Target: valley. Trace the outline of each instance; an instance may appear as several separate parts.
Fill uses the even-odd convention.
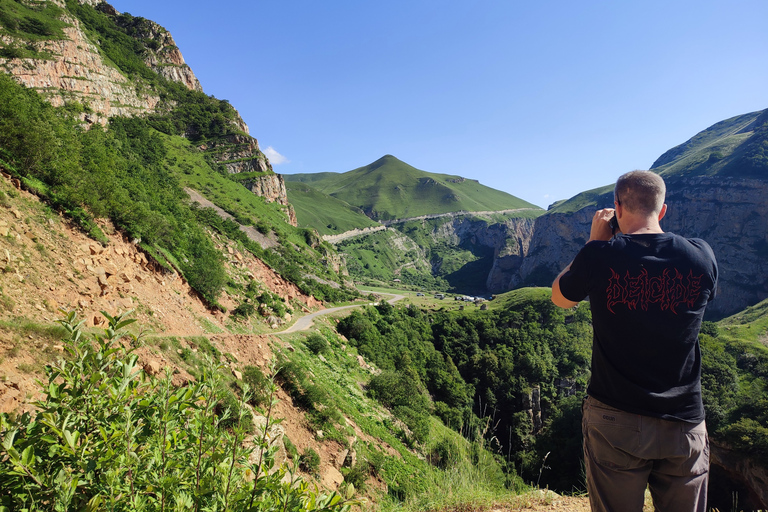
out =
[[[168,31],[153,21],[127,14],[97,0],[0,1],[0,437],[0,510],[103,507],[114,499],[114,510],[211,508],[249,511],[258,493],[266,509],[278,502],[309,510],[452,511],[587,510],[581,466],[580,405],[590,374],[592,330],[588,303],[563,311],[551,304],[551,280],[585,242],[594,209],[613,204],[611,184],[541,208],[465,176],[420,170],[390,154],[350,171],[278,175],[233,104],[206,94]],[[754,511],[768,506],[768,202],[768,110],[737,115],[704,129],[660,156],[651,168],[668,182],[666,230],[709,241],[718,257],[722,278],[701,334],[704,400],[712,444],[711,507]],[[453,301],[464,294],[491,300]]]

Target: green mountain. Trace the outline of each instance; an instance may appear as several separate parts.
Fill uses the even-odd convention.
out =
[[[699,175],[761,179],[768,179],[768,109],[731,118],[715,124],[684,143],[669,150],[656,160],[651,168],[665,177],[686,176],[701,176]]]
[[[315,229],[322,235],[338,235],[329,238],[344,257],[350,274],[357,280],[371,285],[398,282],[421,288],[470,294],[487,294],[488,282],[497,254],[519,254],[522,244],[519,235],[528,231],[534,218],[544,213],[542,209],[513,196],[459,176],[430,173],[415,168],[389,154],[368,165],[345,173],[325,173],[285,175],[288,197],[295,210],[299,226]]]
[[[718,297],[707,310],[711,319],[728,316],[768,297],[768,204],[765,199],[768,194],[768,109],[738,116],[716,123],[661,155],[650,168],[664,177],[667,188],[667,213],[661,224],[663,229],[688,237],[701,237],[711,245],[717,257],[720,269]],[[533,236],[521,263],[516,261],[504,262],[508,278],[506,290],[528,285],[546,286],[573,257],[586,240],[595,208],[613,207],[613,183],[602,187],[583,192],[566,201],[553,205],[546,214],[537,218]]]
[[[296,181],[308,184],[319,191],[343,201],[363,211],[370,218],[376,220],[389,220],[455,212],[472,212],[529,209],[540,210],[537,206],[503,192],[481,185],[478,181],[452,175],[429,173],[415,168],[391,155],[386,155],[373,163],[344,173],[329,173],[285,175],[286,181]]]

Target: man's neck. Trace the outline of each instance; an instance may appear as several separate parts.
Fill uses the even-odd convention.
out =
[[[637,229],[627,231],[623,234],[631,235],[652,234],[659,234],[664,232],[660,227],[642,227]]]
[[[654,234],[663,233],[658,220],[654,217],[641,217],[628,215],[624,215],[620,221],[620,226],[624,234],[632,235],[647,234]]]

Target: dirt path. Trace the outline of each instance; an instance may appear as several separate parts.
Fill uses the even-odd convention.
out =
[[[543,512],[547,511],[568,512],[590,512],[589,499],[585,496],[581,497],[565,496],[561,496],[548,491],[541,490],[517,497],[511,505],[491,509],[486,512],[509,512],[526,511]]]

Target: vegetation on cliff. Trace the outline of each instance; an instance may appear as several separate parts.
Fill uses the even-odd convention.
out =
[[[309,293],[317,292],[321,298],[343,299],[352,295],[342,290],[336,291],[310,276],[305,270],[312,268],[314,275],[332,281],[341,281],[336,274],[318,263],[324,256],[323,250],[307,232],[287,225],[278,206],[267,204],[230,179],[192,145],[177,136],[157,131],[158,118],[113,118],[108,128],[96,126],[84,131],[66,108],[57,109],[42,100],[36,93],[17,84],[6,74],[0,77],[0,142],[2,166],[70,217],[97,240],[106,241],[94,218],[108,218],[163,265],[182,274],[205,299],[214,305],[227,281],[220,255],[206,230],[212,228],[242,239],[248,248]],[[243,235],[236,223],[228,224],[216,216],[191,207],[182,186],[194,181],[192,175],[215,189],[241,189],[241,201],[230,203],[229,209],[241,223],[263,226],[262,230],[282,241],[274,250],[266,250]],[[198,126],[197,118],[211,113],[202,107],[188,115],[187,126]]]
[[[62,38],[64,35],[62,29],[67,25],[60,18],[63,12],[61,8],[50,2],[46,2],[40,5],[30,6],[10,0],[0,0],[0,34],[7,35],[21,42],[16,44],[4,45],[0,50],[0,57],[9,59],[14,58],[50,58],[50,56],[40,51],[35,43],[42,40]]]
[[[354,312],[340,322],[338,328],[362,354],[382,368],[383,373],[371,380],[370,392],[393,410],[409,427],[417,440],[423,440],[428,433],[428,416],[434,413],[447,425],[473,439],[483,435],[490,441],[501,463],[513,474],[517,471],[527,481],[538,481],[544,455],[558,444],[558,450],[550,455],[548,465],[557,469],[541,475],[540,482],[564,491],[578,486],[579,431],[564,430],[580,404],[571,395],[585,389],[591,341],[590,314],[585,304],[573,311],[564,312],[552,305],[546,290],[523,290],[504,297],[502,305],[486,311],[446,312],[427,312],[414,308],[394,308],[386,304]]]

